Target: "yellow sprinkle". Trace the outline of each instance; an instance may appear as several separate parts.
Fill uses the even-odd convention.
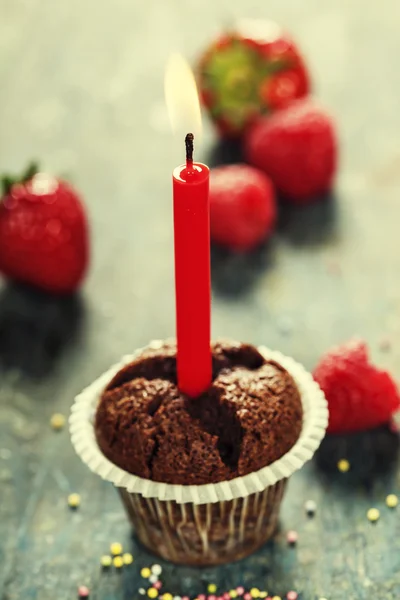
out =
[[[251,588],[250,593],[251,597],[254,598],[259,598],[260,596],[260,590],[257,588]]]
[[[123,561],[123,562],[125,565],[129,565],[132,564],[134,559],[133,558],[132,554],[128,553],[124,553],[122,557]]]
[[[141,569],[140,573],[143,578],[148,579],[151,575],[151,570],[147,567],[145,567]]]
[[[62,430],[65,425],[66,420],[64,415],[60,413],[56,413],[54,414],[53,414],[50,420],[50,424],[53,429],[57,431]]]
[[[173,598],[172,594],[167,592],[168,593],[164,593],[162,597],[163,600],[173,600]]]
[[[214,594],[217,590],[217,588],[216,584],[212,583],[210,583],[207,588],[207,589],[210,594]]]
[[[230,590],[229,593],[230,597],[234,599],[235,597],[236,599],[238,595],[236,591],[236,590]]]
[[[266,598],[268,594],[268,592],[266,591],[260,591],[260,598]]]
[[[112,563],[112,559],[111,556],[107,555],[103,555],[100,560],[101,566],[104,567],[110,567]]]
[[[398,504],[398,497],[394,494],[389,494],[386,498],[386,505],[390,508],[395,508]]]
[[[338,470],[343,473],[345,473],[349,471],[350,469],[350,465],[349,461],[345,459],[342,459],[338,461],[337,466]]]
[[[80,495],[76,493],[73,493],[68,496],[68,504],[70,508],[77,508],[80,504],[81,500]]]
[[[281,600],[281,597],[279,596],[276,596],[272,597],[272,600]]]
[[[147,593],[150,598],[157,598],[158,594],[158,590],[156,588],[152,587],[148,589]]]
[[[115,556],[113,559],[113,563],[114,567],[118,569],[123,567],[124,562],[121,556]]]
[[[110,545],[110,551],[113,556],[117,556],[122,554],[123,550],[123,548],[122,544],[118,542],[115,542]]]
[[[371,522],[375,522],[379,519],[380,515],[380,514],[379,510],[375,508],[372,508],[367,511],[367,517]]]

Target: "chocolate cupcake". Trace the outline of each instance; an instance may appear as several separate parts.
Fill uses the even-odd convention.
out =
[[[118,486],[128,514],[139,538],[146,546],[164,558],[180,563],[203,565],[221,563],[242,558],[261,546],[275,532],[280,504],[285,489],[287,477],[310,457],[322,438],[327,420],[326,403],[318,387],[299,365],[277,354],[245,344],[222,340],[212,345],[213,381],[207,392],[195,399],[188,398],[178,390],[176,372],[176,345],[171,342],[158,342],[139,352],[104,376],[77,398],[71,419],[72,438],[78,452],[91,468]],[[84,429],[89,439],[84,440]]]
[[[256,348],[249,345],[227,342],[219,342],[212,345],[213,369],[213,382],[205,394],[193,400],[181,394],[177,386],[175,344],[165,343],[159,348],[146,350],[137,358],[118,372],[103,392],[96,414],[95,427],[96,437],[100,448],[110,461],[132,474],[159,482],[182,485],[200,485],[219,482],[246,475],[272,463],[290,450],[299,437],[302,425],[302,406],[300,396],[292,376],[279,364],[265,359]]]

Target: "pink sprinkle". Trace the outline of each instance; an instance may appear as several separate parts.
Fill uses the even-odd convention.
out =
[[[227,592],[226,591],[223,595],[224,600],[231,600],[231,597],[229,593]]]
[[[296,544],[298,540],[298,535],[296,531],[292,530],[289,530],[287,534],[287,542],[292,545]]]
[[[251,597],[250,593],[246,593],[246,595],[245,593],[243,597],[244,599],[245,600],[252,600],[252,595]]]
[[[197,596],[198,600],[206,600],[206,595],[204,594],[200,594]]]
[[[159,590],[160,588],[161,590],[162,585],[162,581],[158,580],[160,581],[156,581],[153,585],[153,587]]]
[[[297,600],[298,596],[297,592],[295,591],[289,591],[287,594],[287,600]]]
[[[242,596],[243,595],[245,590],[244,591],[244,587],[240,586],[236,588],[236,591],[239,596]]]
[[[81,598],[88,598],[89,596],[89,588],[86,586],[79,586],[78,589],[78,596]]]
[[[181,600],[190,600],[188,596],[183,596]]]
[[[214,595],[208,595],[208,600],[217,600],[217,597]]]

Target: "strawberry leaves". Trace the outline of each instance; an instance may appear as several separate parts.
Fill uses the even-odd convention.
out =
[[[1,179],[2,192],[3,196],[9,194],[12,188],[15,184],[27,182],[39,172],[39,167],[37,161],[32,161],[21,175],[15,176],[9,174],[5,174]]]

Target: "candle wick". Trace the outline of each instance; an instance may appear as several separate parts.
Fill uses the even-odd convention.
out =
[[[185,138],[186,154],[186,162],[191,165],[193,162],[194,139],[194,137],[193,133],[188,133]]]

